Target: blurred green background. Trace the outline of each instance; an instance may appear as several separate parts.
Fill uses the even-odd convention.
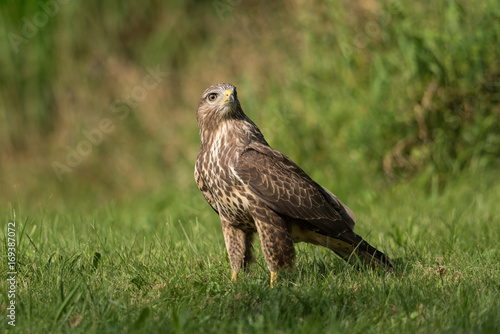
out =
[[[498,0],[384,1],[255,1],[249,0],[157,1],[2,0],[0,8],[0,213],[17,224],[15,232],[4,233],[5,265],[11,234],[16,233],[18,330],[32,333],[215,332],[253,333],[370,332],[458,332],[499,333],[499,256],[500,79],[500,8]],[[402,276],[377,277],[352,271],[324,248],[298,245],[296,271],[283,275],[280,286],[270,291],[262,253],[257,251],[257,265],[235,285],[229,285],[230,269],[218,218],[205,202],[194,181],[193,171],[199,145],[196,111],[201,92],[218,81],[235,84],[244,111],[259,126],[269,143],[299,164],[313,179],[333,192],[354,210],[358,219],[357,233],[390,256]],[[0,310],[5,310],[9,298],[4,292]],[[7,291],[7,280],[1,280],[0,291]]]
[[[212,1],[145,1],[141,2],[54,0],[44,1],[1,1],[0,78],[0,202],[26,206],[91,205],[140,199],[154,202],[165,210],[182,210],[181,203],[198,206],[203,202],[192,176],[199,143],[195,109],[203,89],[219,81],[236,84],[243,109],[257,123],[272,146],[291,157],[317,180],[348,202],[359,196],[368,198],[397,182],[410,182],[424,191],[436,192],[463,175],[496,175],[500,160],[500,7],[496,0],[419,2],[401,1]]]

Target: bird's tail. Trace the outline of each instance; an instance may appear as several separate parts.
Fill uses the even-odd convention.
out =
[[[327,236],[326,244],[325,246],[332,250],[343,259],[354,266],[359,266],[361,265],[367,268],[375,269],[380,267],[388,271],[393,271],[394,269],[389,257],[369,244],[358,235],[351,231],[347,231],[336,238],[329,237]]]

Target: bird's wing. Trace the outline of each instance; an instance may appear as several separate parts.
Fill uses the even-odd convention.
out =
[[[326,192],[336,204],[342,206],[351,219],[352,223],[351,225],[351,222],[346,222],[349,223],[352,230],[354,230],[354,228],[356,220],[355,216],[351,209],[337,198],[336,196],[327,189],[323,187],[322,187],[324,192]]]
[[[305,172],[286,156],[262,143],[253,142],[242,153],[233,169],[235,176],[251,191],[272,209],[281,214],[302,222],[319,233],[331,236],[336,236],[348,230],[353,230],[354,224],[353,220],[342,204],[335,196],[312,180]]]

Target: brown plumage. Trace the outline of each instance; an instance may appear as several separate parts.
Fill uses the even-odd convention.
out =
[[[286,156],[270,147],[257,127],[244,113],[237,98],[236,88],[229,84],[223,83],[214,85],[205,90],[198,105],[197,117],[200,131],[201,145],[195,167],[195,178],[199,188],[210,205],[220,216],[225,241],[233,272],[233,281],[242,266],[246,266],[253,261],[251,241],[255,231],[259,235],[263,252],[271,275],[271,286],[276,280],[278,269],[292,266],[295,256],[293,242],[306,242],[327,247],[347,261],[355,265],[359,263],[369,267],[381,266],[392,271],[392,264],[387,256],[370,245],[354,232],[355,219],[351,210],[329,191],[312,180],[305,172]]]

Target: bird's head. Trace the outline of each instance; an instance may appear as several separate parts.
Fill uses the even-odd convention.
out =
[[[220,83],[211,86],[205,90],[199,102],[197,115],[199,120],[204,119],[220,120],[237,117],[243,114],[237,96],[236,87],[227,83]]]
[[[227,83],[220,83],[211,86],[204,91],[200,100],[198,107],[197,116],[200,133],[200,137],[202,144],[210,142],[215,138],[220,138],[220,134],[241,138],[240,142],[245,139],[252,140],[258,140],[267,144],[262,134],[255,124],[246,116],[241,107],[237,96],[236,87]]]

